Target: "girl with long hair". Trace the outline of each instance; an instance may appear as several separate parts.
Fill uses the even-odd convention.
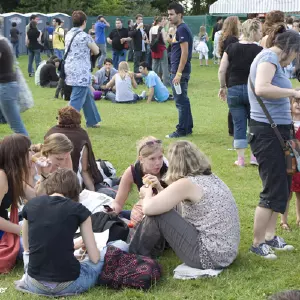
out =
[[[206,66],[208,66],[208,54],[209,50],[207,46],[207,43],[209,39],[205,26],[201,26],[200,28],[199,35],[198,34],[200,41],[196,48],[197,52],[199,52],[200,67],[201,65],[202,67],[202,61],[204,55],[206,62]]]
[[[127,62],[123,61],[119,65],[117,74],[113,76],[112,80],[106,85],[106,89],[109,89],[115,86],[116,92],[116,97],[114,102],[117,103],[135,103],[139,100],[145,99],[146,95],[146,91],[143,91],[141,95],[139,95],[135,94],[132,90],[132,88],[137,88],[137,84],[135,79],[134,77],[134,73],[130,72],[129,66]]]

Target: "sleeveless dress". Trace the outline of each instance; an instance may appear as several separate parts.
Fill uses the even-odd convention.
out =
[[[199,202],[195,203],[188,201],[182,201],[182,217],[197,228],[198,234],[198,240],[200,248],[200,254],[201,265],[206,269],[212,269],[228,267],[235,259],[238,253],[238,249],[240,240],[240,225],[237,206],[231,192],[224,182],[212,173],[211,175],[202,175],[195,177],[188,177],[192,182],[202,188],[205,193]]]

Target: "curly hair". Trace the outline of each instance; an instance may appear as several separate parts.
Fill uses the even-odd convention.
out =
[[[58,115],[58,123],[59,127],[80,127],[81,121],[81,114],[77,110],[70,106],[67,106],[60,109],[59,108]]]
[[[240,34],[239,22],[239,18],[236,16],[231,16],[225,19],[222,29],[222,31],[219,42],[219,52],[221,55],[222,56],[224,52],[224,43],[226,39],[230,36],[234,36],[238,38],[239,38]]]
[[[277,10],[276,10],[269,12],[266,16],[265,23],[264,21],[263,28],[263,37],[270,34],[272,31],[274,27],[272,26],[279,24],[284,24],[285,26],[285,17],[284,12]]]

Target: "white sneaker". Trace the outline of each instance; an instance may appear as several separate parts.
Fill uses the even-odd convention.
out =
[[[146,99],[146,91],[144,91],[138,96],[141,97],[142,99]]]

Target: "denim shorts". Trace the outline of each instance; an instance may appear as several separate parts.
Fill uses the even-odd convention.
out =
[[[287,203],[290,193],[291,181],[292,177],[287,175],[286,169],[285,154],[274,131],[269,124],[257,122],[250,119],[250,128],[249,141],[252,151],[256,158],[259,165],[259,174],[262,181],[263,189],[260,195],[260,199],[259,206],[270,209],[274,211],[282,214],[285,212]],[[290,131],[290,125],[279,125],[277,126],[284,140],[290,139],[291,132]]]

